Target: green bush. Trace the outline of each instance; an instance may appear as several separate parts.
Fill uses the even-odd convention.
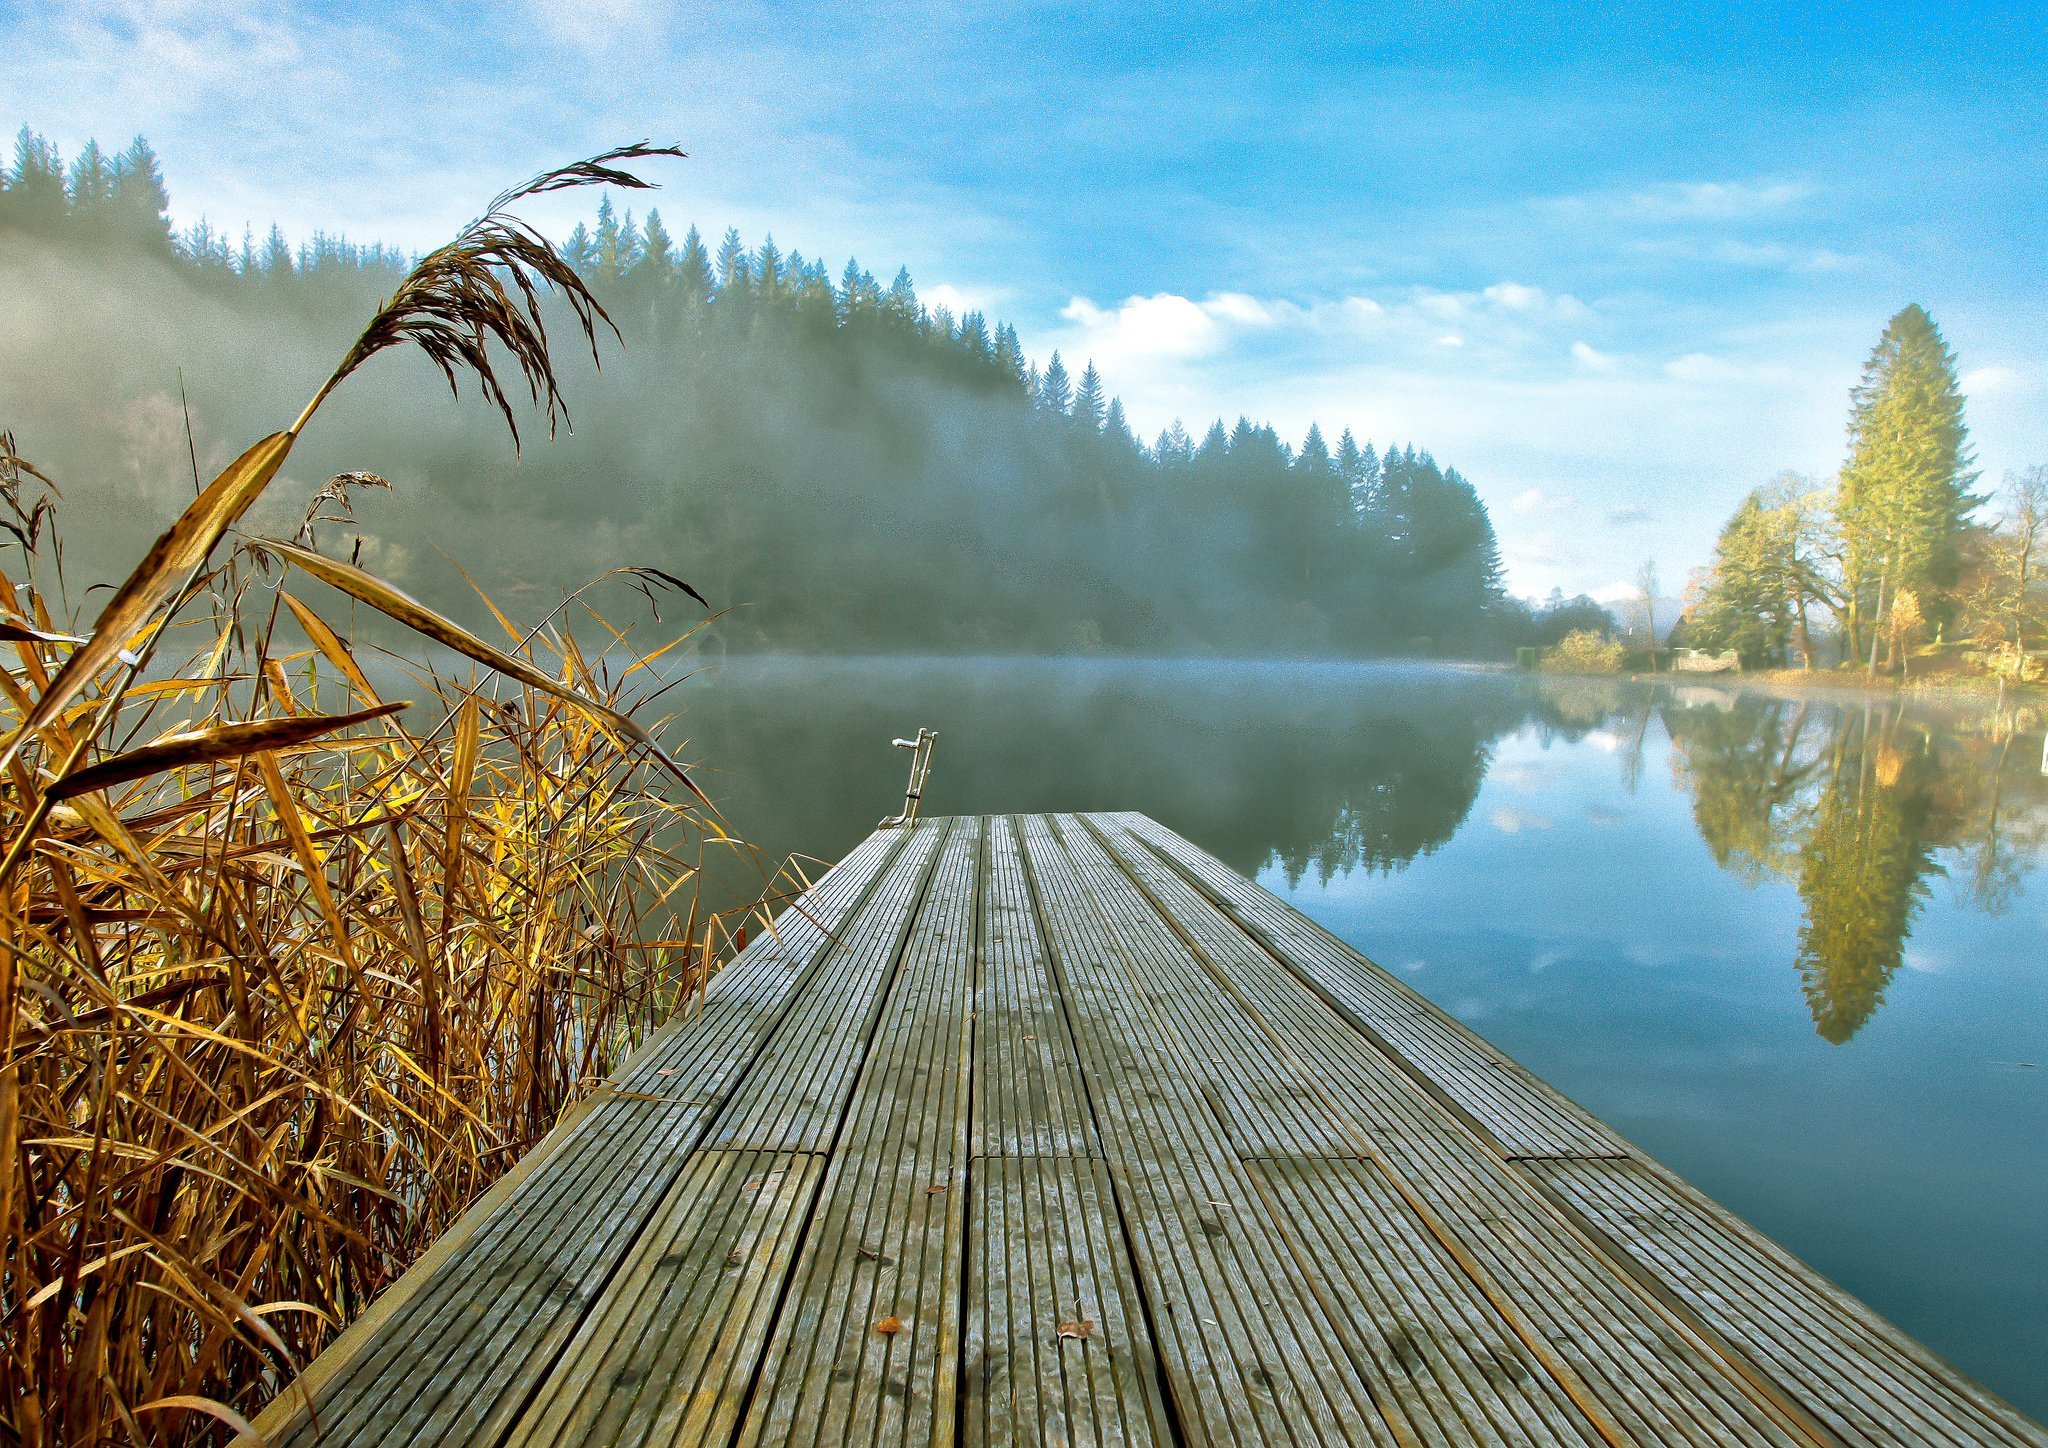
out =
[[[1621,643],[1592,630],[1580,630],[1568,634],[1545,655],[1544,666],[1549,671],[1592,674],[1612,674],[1622,671],[1625,651]]]

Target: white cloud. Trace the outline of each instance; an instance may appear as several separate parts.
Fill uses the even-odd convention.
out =
[[[1488,818],[1493,827],[1505,834],[1514,835],[1527,831],[1546,830],[1552,828],[1553,822],[1547,817],[1537,813],[1509,808],[1498,808],[1491,811]]]
[[[1454,333],[1441,335],[1438,339],[1439,346],[1454,348],[1464,347],[1465,343],[1463,337]]]
[[[1611,371],[1617,364],[1617,359],[1611,355],[1599,352],[1583,340],[1575,340],[1571,348],[1571,354],[1580,364],[1596,371]]]
[[[1614,526],[1629,526],[1653,521],[1653,514],[1645,507],[1639,504],[1629,503],[1611,509],[1608,514],[1608,522]]]
[[[1147,297],[1133,296],[1114,309],[1103,309],[1085,297],[1075,297],[1060,314],[1078,328],[1089,355],[1118,360],[1146,358],[1190,358],[1216,351],[1224,341],[1218,312],[1177,294],[1160,293]]]
[[[1641,590],[1635,583],[1626,581],[1614,581],[1591,590],[1589,596],[1596,602],[1609,607],[1622,603],[1635,601],[1641,598]]]
[[[1645,220],[1662,221],[1687,220],[1728,221],[1749,219],[1786,212],[1811,194],[1810,186],[1790,181],[1716,182],[1670,182],[1630,193],[1611,208]]]
[[[1662,371],[1676,381],[1696,383],[1719,383],[1740,380],[1745,374],[1741,369],[1718,357],[1702,352],[1693,352],[1666,363]]]
[[[1274,312],[1267,304],[1254,297],[1240,293],[1219,293],[1211,296],[1203,308],[1216,318],[1250,326],[1271,326],[1276,320]]]
[[[1985,366],[1973,370],[1963,375],[1960,381],[1963,391],[1972,396],[2008,394],[2026,390],[2026,379],[2016,369],[2000,366]]]
[[[1537,488],[1531,488],[1515,496],[1510,503],[1511,509],[1520,516],[1533,516],[1553,514],[1576,506],[1576,498],[1572,496],[1554,497]]]
[[[1486,288],[1483,294],[1486,299],[1507,310],[1524,312],[1540,310],[1544,306],[1546,299],[1542,289],[1509,281],[1502,281]]]
[[[944,306],[958,318],[976,310],[987,314],[1000,305],[1008,294],[1005,290],[964,289],[948,283],[919,288],[920,299],[928,306]]]

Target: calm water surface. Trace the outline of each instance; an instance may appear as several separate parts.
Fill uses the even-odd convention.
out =
[[[1134,809],[1155,816],[1294,903],[1821,1270],[2028,1411],[2048,1418],[2048,782],[2041,715],[2030,709],[1893,705],[1398,665],[745,660],[709,667],[682,687],[679,729],[735,826],[768,850],[836,858],[897,807],[908,755],[887,742],[924,724],[941,731],[927,813]]]

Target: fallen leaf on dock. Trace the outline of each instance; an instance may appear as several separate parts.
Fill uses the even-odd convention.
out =
[[[948,1190],[946,1184],[934,1184],[926,1187],[926,1194],[930,1195],[942,1193]]]
[[[1082,1318],[1060,1322],[1056,1335],[1061,1339],[1086,1339],[1094,1336],[1095,1320]]]
[[[891,1315],[882,1319],[875,1324],[875,1332],[884,1335],[893,1335],[901,1331],[903,1325],[898,1317]]]

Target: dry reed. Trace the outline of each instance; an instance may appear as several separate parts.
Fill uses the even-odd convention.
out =
[[[258,444],[214,480],[83,630],[65,599],[55,488],[0,437],[0,688],[8,741],[0,756],[0,871],[0,1437],[35,1444],[203,1439],[242,1425],[642,1033],[676,1006],[726,951],[722,919],[699,916],[701,851],[732,843],[636,715],[653,696],[651,661],[582,594],[542,627],[491,645],[315,546],[374,475],[344,474],[314,496],[297,542],[221,545],[332,388],[385,346],[419,344],[454,385],[464,373],[513,421],[490,351],[501,347],[550,421],[561,411],[539,299],[559,293],[590,344],[607,318],[571,268],[505,208],[528,194],[594,181],[641,185],[623,166],[662,152],[641,145],[535,179],[419,265],[290,429]],[[371,606],[468,662],[456,667],[369,668],[329,613]],[[618,589],[679,586],[657,570],[623,570]],[[416,706],[383,698],[401,676]]]

